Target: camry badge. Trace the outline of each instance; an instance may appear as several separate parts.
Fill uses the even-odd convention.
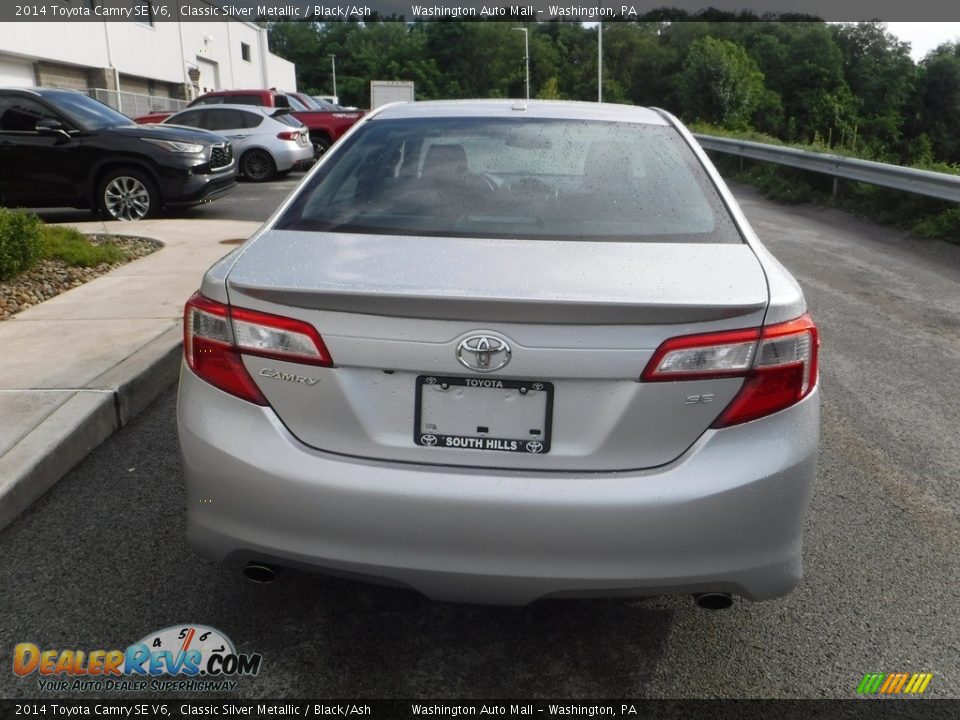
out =
[[[511,348],[506,341],[498,337],[490,335],[473,335],[461,340],[456,349],[457,360],[466,368],[480,372],[489,372],[505,367],[511,360]]]

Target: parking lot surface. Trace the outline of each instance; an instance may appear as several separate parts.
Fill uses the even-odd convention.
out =
[[[215,201],[184,209],[165,210],[159,214],[160,218],[171,218],[264,221],[303,177],[306,173],[302,171],[293,171],[286,176],[259,183],[254,183],[241,179],[233,191]],[[90,211],[67,208],[33,209],[44,220],[51,223],[66,222],[86,222],[96,218]]]
[[[960,246],[916,240],[824,208],[775,206],[740,187],[736,193],[760,237],[801,282],[822,334],[823,421],[819,475],[806,529],[806,578],[789,597],[754,605],[739,600],[731,610],[715,613],[698,610],[688,598],[539,602],[521,609],[433,603],[412,592],[290,572],[268,587],[252,585],[235,572],[195,557],[183,542],[184,500],[176,436],[173,389],[86,459],[0,536],[0,645],[6,654],[20,641],[48,648],[118,649],[170,624],[202,623],[224,631],[242,652],[263,654],[260,674],[240,680],[230,697],[706,697],[851,698],[866,672],[932,672],[927,696],[960,697],[960,596],[955,588],[960,572],[960,442],[960,396],[954,390],[960,350]],[[266,185],[243,185],[229,198],[244,208],[244,219],[263,219],[297,178]],[[37,677],[16,678],[7,659],[0,675],[0,697],[66,697],[38,690]],[[212,211],[223,200],[192,212]]]

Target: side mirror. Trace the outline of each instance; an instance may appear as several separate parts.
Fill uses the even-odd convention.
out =
[[[68,140],[72,138],[65,129],[62,123],[58,120],[46,118],[39,120],[36,124],[36,131],[41,134],[52,135],[57,135]]]

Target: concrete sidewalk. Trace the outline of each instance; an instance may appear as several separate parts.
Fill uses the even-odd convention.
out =
[[[198,288],[204,270],[236,246],[222,241],[248,238],[260,223],[210,220],[148,220],[135,223],[107,222],[71,223],[80,230],[146,237],[161,241],[165,246],[152,254],[22,312],[0,324],[0,498],[0,530],[8,524],[92,450],[143,409],[177,378],[181,349],[181,318],[184,301]]]

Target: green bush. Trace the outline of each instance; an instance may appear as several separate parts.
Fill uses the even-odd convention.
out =
[[[919,236],[929,238],[955,240],[960,239],[960,209],[954,208],[941,213],[923,219],[912,227],[912,231]]]
[[[42,256],[41,228],[43,224],[37,216],[21,211],[11,211],[0,207],[0,279],[4,279],[25,271],[34,266]]]
[[[92,244],[86,235],[72,228],[64,227],[44,226],[42,230],[43,244],[43,257],[49,259],[59,259],[71,266],[91,267],[104,263],[113,263],[123,260],[125,256],[122,250],[115,245],[108,242],[97,244]]]

